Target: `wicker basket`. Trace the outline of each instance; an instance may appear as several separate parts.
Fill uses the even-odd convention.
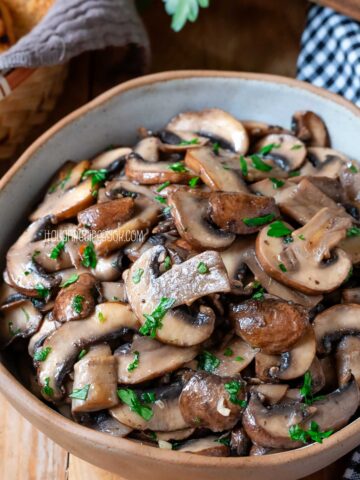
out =
[[[8,159],[15,153],[17,149],[24,141],[34,127],[43,123],[48,115],[54,108],[57,100],[62,91],[67,73],[67,65],[59,65],[51,67],[45,67],[39,68],[5,98],[0,101],[0,160]]]

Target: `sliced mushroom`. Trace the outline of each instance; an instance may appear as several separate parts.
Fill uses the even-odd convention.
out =
[[[220,360],[220,364],[214,369],[213,373],[222,377],[229,377],[236,376],[250,364],[255,357],[257,350],[253,348],[248,344],[235,336],[220,349],[214,351],[213,353],[218,360]]]
[[[326,381],[325,375],[324,372],[323,367],[319,359],[315,356],[313,361],[309,369],[309,371],[311,378],[311,392],[314,394],[320,391],[325,387]]]
[[[160,142],[159,138],[153,136],[149,136],[142,139],[138,142],[134,149],[135,154],[143,160],[147,162],[151,162],[151,163],[159,161],[159,152]]]
[[[134,200],[131,198],[122,198],[92,206],[78,213],[78,221],[80,226],[85,226],[93,230],[97,231],[116,227],[118,224],[122,224],[128,220],[133,216],[135,208]]]
[[[277,404],[266,408],[262,403],[260,395],[256,392],[252,392],[250,398],[248,405],[244,412],[243,419],[243,425],[247,434],[254,443],[263,447],[293,449],[303,445],[301,442],[292,440],[289,435],[289,428],[302,422],[313,415],[315,409],[299,402],[290,404]]]
[[[330,140],[327,128],[323,120],[318,115],[311,111],[296,111],[292,118],[292,128],[296,137],[297,137],[308,146],[313,147],[330,147]]]
[[[209,194],[202,192],[193,192],[185,190],[177,190],[169,195],[168,204],[171,208],[171,214],[178,231],[181,237],[196,248],[217,249],[223,249],[230,245],[235,239],[235,234],[225,232],[213,226],[209,221],[208,216]]]
[[[237,456],[247,456],[249,453],[251,445],[251,442],[245,431],[243,427],[235,427],[231,433],[231,437],[230,441],[231,451]]]
[[[83,414],[80,416],[80,420],[78,420],[79,415],[76,415],[75,419],[87,427],[97,431],[111,435],[115,437],[119,437],[123,438],[133,431],[132,429],[121,423],[113,417],[109,415],[109,413],[105,411],[100,411],[98,412],[94,412],[90,414]]]
[[[53,320],[50,311],[45,317],[40,327],[37,332],[32,335],[29,341],[28,348],[28,352],[31,357],[33,357],[36,350],[40,348],[43,344],[46,338],[57,329],[62,325],[61,323]]]
[[[342,299],[343,303],[353,303],[360,304],[360,287],[356,288],[352,288],[344,289],[342,292]]]
[[[105,257],[97,257],[96,267],[91,269],[91,274],[98,280],[106,282],[110,282],[118,280],[121,276],[122,270],[122,262],[123,256],[122,252],[116,251],[115,252]]]
[[[333,178],[338,178],[343,169],[349,162],[348,158],[336,150],[329,148],[315,147],[311,147],[307,149],[309,162],[308,162],[301,168],[300,175],[309,176],[323,176]]]
[[[70,161],[67,162],[62,166],[53,179],[50,185],[51,185],[48,191],[48,195],[56,192],[60,193],[74,187],[79,184],[82,178],[84,172],[89,168],[90,164],[89,160],[85,160],[77,163]]]
[[[166,255],[166,250],[163,246],[159,245],[146,251],[124,274],[125,287],[130,304],[141,324],[147,322],[144,314],[149,315],[157,308],[162,298],[175,300],[170,310],[164,313],[160,327],[156,329],[156,336],[161,342],[182,346],[192,346],[200,343],[209,337],[214,327],[214,315],[211,309],[203,306],[194,314],[183,307],[177,308],[181,305],[190,305],[199,298],[213,293],[230,291],[230,287],[227,275],[220,256],[217,252],[209,251],[204,252],[178,265],[173,265],[171,269],[159,276],[159,261],[163,261]],[[204,263],[208,271],[203,274],[198,271],[198,265]],[[140,274],[139,281],[136,280]]]
[[[111,302],[117,301],[125,303],[127,302],[127,299],[125,290],[125,286],[123,282],[101,282],[101,291],[104,301],[113,301]]]
[[[160,150],[165,153],[181,153],[186,151],[187,149],[200,148],[208,143],[210,139],[197,135],[196,133],[183,131],[177,131],[161,130],[157,134],[161,140],[159,147]]]
[[[284,133],[289,135],[291,132],[278,125],[271,125],[267,123],[263,122],[254,121],[246,120],[241,122],[242,123],[251,139],[255,140],[266,136],[272,134],[280,134]]]
[[[122,168],[128,155],[131,154],[132,150],[126,147],[122,147],[118,148],[114,148],[101,153],[97,156],[91,161],[91,169],[97,169],[95,170],[105,169],[109,172],[112,173]]]
[[[293,182],[283,179],[280,180],[274,177],[269,178],[265,178],[252,184],[251,184],[250,188],[253,193],[258,195],[262,195],[268,197],[276,198],[279,192],[281,192],[289,187],[293,187]]]
[[[360,305],[356,304],[340,304],[329,308],[316,316],[313,324],[317,345],[317,350],[319,354],[329,354],[333,343],[338,342],[343,337],[349,335],[360,335],[360,325],[359,321],[360,309]]]
[[[253,444],[250,450],[249,455],[250,456],[262,456],[277,453],[281,453],[287,450],[285,449],[275,449],[254,444]]]
[[[261,139],[261,141],[257,143],[256,148],[258,152],[265,147],[271,145],[272,147],[269,153],[265,154],[265,158],[270,158],[284,170],[288,172],[299,169],[305,161],[307,152],[304,143],[293,135],[285,134],[271,134]]]
[[[147,185],[160,184],[164,182],[179,183],[179,184],[186,183],[190,180],[193,174],[184,168],[179,171],[179,169],[173,170],[172,167],[172,162],[165,161],[151,162],[143,160],[136,156],[130,156],[126,163],[125,173],[128,178],[138,183]]]
[[[215,436],[208,436],[203,438],[190,440],[185,443],[176,450],[180,452],[185,452],[195,454],[216,457],[225,457],[230,456],[230,450],[228,446],[223,444],[219,442],[219,438]]]
[[[172,372],[181,367],[186,363],[194,359],[198,352],[198,348],[194,347],[180,347],[165,345],[153,339],[139,336],[134,336],[132,344],[125,349],[120,349],[115,353],[117,362],[117,371],[118,383],[125,384],[135,384],[147,381],[161,376],[168,372]],[[135,359],[138,359],[138,366],[134,368],[130,368]]]
[[[171,432],[155,432],[157,441],[158,440],[167,441],[173,440],[178,441],[186,439],[192,435],[195,431],[195,428],[188,428],[184,429],[178,430]]]
[[[274,201],[270,198],[241,193],[215,192],[210,194],[209,201],[210,218],[218,227],[227,232],[238,234],[247,234],[254,233],[260,230],[261,226],[248,226],[244,220],[268,215],[271,221],[280,215]]]
[[[136,412],[132,410],[129,406],[123,403],[116,407],[109,410],[110,414],[122,423],[132,428],[143,430],[147,429],[155,431],[168,432],[185,429],[190,426],[182,416],[179,405],[179,398],[182,388],[182,383],[175,383],[166,386],[155,388],[151,390],[133,390],[140,402],[145,403],[152,409],[152,417],[148,420],[146,420]],[[154,394],[156,401],[150,405],[142,400],[146,393]]]
[[[347,253],[351,260],[351,262],[355,265],[359,265],[360,263],[360,236],[355,236],[351,237],[348,237],[343,240],[339,243],[339,247]]]
[[[213,108],[195,112],[187,112],[181,113],[175,117],[167,124],[166,129],[172,131],[182,131],[193,132],[218,142],[224,148],[228,148],[240,154],[245,154],[249,146],[249,141],[247,133],[243,125],[234,117],[228,113],[219,109]]]
[[[360,337],[354,336],[345,336],[340,342],[337,347],[336,354],[336,360],[337,374],[340,387],[344,386],[350,382],[352,376],[354,377],[358,385],[360,385]]]
[[[284,398],[288,391],[289,386],[285,384],[273,384],[263,383],[258,385],[252,386],[250,388],[250,392],[255,392],[259,393],[264,400],[268,405],[274,405],[280,402]]]
[[[180,409],[183,416],[189,425],[194,426],[208,428],[215,433],[233,428],[240,418],[243,410],[239,402],[245,400],[245,385],[239,382],[239,388],[235,403],[231,400],[230,395],[226,389],[226,385],[234,381],[234,377],[222,377],[204,372],[196,372],[190,377],[182,391],[179,401]]]
[[[110,347],[104,344],[91,347],[87,354],[74,365],[74,379],[72,397],[72,413],[97,411],[113,407],[118,404],[117,385],[116,358],[112,356]],[[84,392],[84,395],[77,395],[75,394],[80,391]]]
[[[325,208],[317,213],[305,226],[292,232],[292,243],[285,243],[282,238],[268,236],[269,228],[265,227],[258,235],[256,245],[256,254],[263,268],[270,276],[307,294],[313,295],[322,292],[331,292],[336,288],[346,279],[352,266],[351,261],[347,254],[339,248],[335,248],[346,235],[347,228],[351,225],[351,221],[343,217],[334,217],[331,209]],[[291,225],[285,224],[291,230]]]
[[[4,348],[11,343],[16,338],[25,338],[30,336],[36,332],[39,328],[41,323],[42,317],[41,313],[38,311],[30,301],[26,300],[19,303],[1,308],[0,319],[0,348]]]
[[[105,193],[108,199],[112,200],[120,198],[128,197],[134,199],[138,197],[145,197],[150,200],[154,200],[155,194],[150,187],[139,185],[130,181],[123,177],[117,180],[117,178],[106,183],[106,189]]]
[[[55,300],[54,307],[52,313],[54,320],[61,322],[64,322],[78,320],[86,318],[93,313],[95,307],[96,283],[96,279],[90,274],[84,273],[78,276],[76,282],[62,289]],[[76,298],[78,298],[80,303],[76,304]]]
[[[54,224],[76,216],[77,213],[93,204],[95,200],[93,193],[92,180],[89,178],[78,185],[64,192],[62,191],[57,191],[46,196],[43,202],[30,216],[30,221],[35,221],[48,216],[49,216]]]
[[[214,153],[212,149],[205,147],[204,148],[188,150],[185,159],[185,163],[196,175],[200,176],[201,180],[212,190],[221,191],[248,193],[248,190],[242,176],[238,158],[231,156],[219,156]]]
[[[230,317],[235,325],[235,333],[248,343],[254,348],[260,348],[264,353],[275,354],[280,354],[284,352],[288,352],[300,339],[305,333],[309,325],[309,318],[308,311],[302,306],[276,299],[264,299],[260,301],[251,300],[232,306],[230,313]]]
[[[256,375],[260,380],[265,381],[275,382],[279,380],[286,381],[303,376],[310,368],[316,355],[316,343],[313,329],[310,327],[307,331],[293,347],[291,350],[280,355],[269,355],[262,352],[257,353],[255,360]]]
[[[97,306],[94,314],[86,320],[69,322],[65,323],[45,340],[44,347],[50,348],[51,350],[45,361],[39,363],[38,368],[38,381],[42,387],[49,386],[52,390],[50,397],[46,392],[48,389],[42,391],[45,398],[54,401],[60,400],[64,394],[62,384],[66,374],[70,371],[81,349],[98,342],[120,337],[128,329],[137,329],[138,325],[136,318],[128,306],[124,304],[108,302]]]

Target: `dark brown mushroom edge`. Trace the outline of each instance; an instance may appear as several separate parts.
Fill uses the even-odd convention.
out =
[[[267,455],[320,442],[358,417],[360,376],[360,173],[356,161],[333,149],[326,125],[315,112],[295,112],[291,129],[246,119],[242,122],[218,108],[201,111],[180,113],[158,132],[140,128],[137,145],[112,147],[88,161],[66,162],[50,182],[42,202],[34,208],[30,224],[8,251],[0,295],[0,345],[16,363],[18,376],[29,389],[52,408],[85,427],[160,448],[211,456]]]

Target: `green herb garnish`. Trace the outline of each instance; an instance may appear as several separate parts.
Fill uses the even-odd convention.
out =
[[[275,217],[275,215],[271,213],[266,215],[252,218],[246,218],[242,219],[243,223],[248,226],[250,227],[261,226],[266,224],[272,221]]]
[[[61,288],[65,288],[74,283],[79,279],[79,275],[77,274],[73,274],[65,281],[60,285]]]
[[[87,170],[83,173],[82,178],[86,178],[91,177],[91,182],[92,188],[94,188],[98,186],[98,184],[100,184],[105,181],[108,173],[106,169],[100,169],[98,170]]]
[[[290,150],[292,150],[292,151],[301,149],[301,148],[304,146],[300,144],[296,144],[292,146]]]
[[[67,242],[68,242],[68,238],[66,237],[57,244],[53,249],[50,254],[50,258],[55,260],[59,257],[61,253],[64,249]]]
[[[8,324],[8,327],[9,333],[12,337],[17,335],[17,334],[21,333],[21,329],[19,328],[18,327],[15,331],[13,327],[13,323],[11,320]]]
[[[355,174],[359,172],[358,168],[354,165],[351,165],[349,168],[349,170],[350,172]]]
[[[209,273],[209,269],[207,265],[203,262],[202,261],[198,263],[197,267],[197,271],[201,274],[205,274]]]
[[[285,181],[281,180],[278,179],[274,177],[270,177],[269,179],[272,183],[273,184],[273,188],[276,189],[280,188],[285,185]]]
[[[162,204],[166,204],[167,202],[166,198],[161,196],[162,195],[157,195],[153,198],[155,198],[155,200]]]
[[[50,290],[39,283],[39,284],[36,285],[35,288],[36,291],[39,298],[40,297],[42,299],[46,299],[48,298],[50,294]]]
[[[209,373],[212,373],[220,364],[221,363],[219,359],[214,355],[210,352],[205,350],[206,351],[204,351],[198,355],[197,359],[198,363],[198,368],[204,370]]]
[[[199,144],[199,140],[198,138],[194,138],[188,141],[186,140],[183,140],[177,145],[182,146],[186,146],[197,145]]]
[[[149,336],[152,338],[155,338],[157,330],[162,327],[162,320],[166,314],[168,310],[172,307],[176,300],[171,298],[162,297],[158,305],[155,309],[151,314],[144,314],[146,321],[139,330],[142,335]]]
[[[52,350],[52,348],[50,347],[45,347],[43,348],[37,349],[34,355],[34,360],[40,362],[45,361]]]
[[[175,172],[184,173],[188,171],[188,170],[184,165],[182,162],[176,162],[172,164],[167,168]]]
[[[131,372],[137,368],[138,368],[139,364],[139,360],[140,354],[138,351],[134,351],[134,360],[128,365],[127,370],[129,372]]]
[[[314,397],[312,393],[312,377],[310,372],[309,371],[305,373],[302,387],[300,389],[300,394],[304,401],[306,405],[311,405],[316,401],[320,400],[324,398],[324,396],[316,396]]]
[[[218,155],[219,154],[220,144],[217,142],[215,142],[212,147],[214,153]]]
[[[298,171],[294,171],[289,173],[289,177],[293,177],[300,176],[300,171],[296,170]]]
[[[100,323],[104,323],[106,320],[106,318],[102,312],[100,312],[102,311],[98,312],[98,318]]]
[[[230,397],[230,400],[233,404],[238,405],[244,408],[246,407],[247,403],[246,401],[238,399],[238,394],[242,387],[241,383],[235,380],[224,384],[225,391],[226,390]]]
[[[45,395],[50,397],[53,396],[54,392],[53,388],[50,385],[50,377],[46,377],[45,379],[45,383],[42,389],[42,391]]]
[[[154,403],[156,400],[156,396],[154,392],[143,392],[141,395],[141,400],[145,403]]]
[[[78,360],[80,360],[87,354],[87,350],[83,349],[82,349],[79,354],[78,356]]]
[[[273,167],[270,165],[266,163],[257,155],[251,155],[250,157],[254,168],[260,171],[266,172],[271,171]]]
[[[73,298],[72,303],[72,307],[74,311],[78,314],[80,314],[83,310],[83,303],[85,299],[85,297],[81,295],[75,295]]]
[[[360,236],[360,228],[355,226],[348,228],[346,234],[347,237],[353,237]]]
[[[71,394],[69,394],[69,397],[75,399],[84,401],[87,399],[90,387],[90,384],[88,384],[83,387],[78,389],[73,390]]]
[[[128,388],[123,389],[118,389],[117,392],[119,399],[124,403],[130,407],[130,410],[136,413],[148,422],[153,416],[153,410],[148,405],[144,405],[139,398],[135,391]]]
[[[312,421],[310,425],[310,429],[306,430],[302,429],[299,425],[293,425],[289,428],[289,432],[290,438],[294,441],[300,441],[306,444],[311,440],[314,442],[322,443],[323,439],[327,438],[333,434],[333,430],[326,431],[322,432],[319,430],[319,426],[316,422]]]
[[[253,292],[252,299],[259,300],[263,300],[264,296],[264,288],[260,285],[256,287],[255,286],[256,290],[254,294]]]
[[[164,189],[170,185],[170,181],[166,181],[160,185],[157,189],[157,190],[155,191],[160,192]]]
[[[225,354],[223,355],[229,357],[233,355],[233,350],[229,347],[227,347],[224,352],[223,354]]]
[[[248,166],[245,158],[242,154],[240,157],[240,166],[242,174],[245,178],[248,174]]]
[[[287,269],[286,266],[282,263],[281,262],[278,266],[281,271],[285,273],[286,271],[287,273]]]
[[[240,356],[236,356],[238,357],[235,357],[235,361],[242,362],[240,361],[244,361],[244,358]]]
[[[190,188],[195,188],[197,185],[200,179],[200,177],[194,177],[189,180],[189,184]]]
[[[298,235],[298,238],[303,241],[305,241],[305,238],[303,234],[299,234],[301,235]]]
[[[96,268],[97,262],[97,258],[93,242],[89,242],[84,250],[82,257],[82,265],[87,268]]]
[[[278,144],[273,143],[263,146],[259,152],[260,155],[266,155],[270,153],[273,149],[276,149],[281,147],[281,144]]]
[[[141,280],[141,278],[144,273],[144,269],[140,268],[134,273],[134,275],[132,277],[133,283],[138,284]]]
[[[166,271],[170,269],[172,265],[170,256],[166,256],[164,262],[164,268]]]
[[[221,437],[219,438],[214,440],[214,442],[216,442],[222,444],[226,446],[230,446],[230,438],[228,437]]]
[[[278,220],[272,223],[271,223],[267,232],[268,236],[277,238],[286,236],[291,234],[292,232],[282,221]]]

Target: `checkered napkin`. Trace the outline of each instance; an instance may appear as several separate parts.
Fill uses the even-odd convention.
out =
[[[310,8],[306,27],[302,36],[301,45],[301,52],[298,59],[298,78],[309,82],[317,86],[322,87],[344,96],[349,100],[360,106],[360,23],[330,9],[315,5]]]

